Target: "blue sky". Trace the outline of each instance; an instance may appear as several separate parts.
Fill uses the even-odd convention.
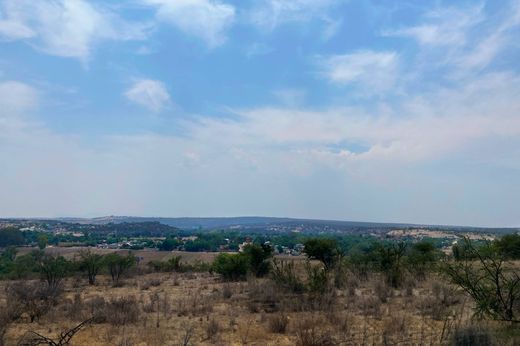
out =
[[[0,212],[0,216],[97,216],[101,215],[198,216],[266,215],[353,220],[520,227],[520,1],[435,1],[275,0],[239,1],[193,0],[0,0]]]

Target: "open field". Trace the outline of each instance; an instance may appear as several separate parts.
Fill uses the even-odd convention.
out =
[[[147,273],[144,265],[115,288],[108,276],[99,276],[95,286],[89,286],[84,277],[67,278],[64,284],[64,291],[57,302],[45,314],[31,322],[27,315],[8,326],[4,339],[6,345],[14,345],[30,331],[53,338],[96,314],[97,319],[79,331],[72,341],[74,345],[342,345],[429,345],[451,344],[456,333],[463,333],[470,326],[477,326],[476,334],[494,328],[493,322],[478,322],[472,319],[472,303],[467,297],[433,273],[422,280],[410,276],[400,289],[390,288],[379,275],[373,273],[365,278],[349,272],[343,274],[344,283],[319,294],[286,292],[269,278],[251,278],[242,282],[223,282],[219,276],[206,273]],[[208,260],[215,254],[203,253],[181,253],[184,262]],[[4,292],[12,282],[2,281],[0,285],[0,304],[7,304]],[[141,255],[149,260],[173,254],[149,253],[145,251]],[[292,257],[300,274],[305,272],[303,259]],[[75,249],[60,249],[62,255],[72,255]],[[516,345],[520,339],[509,338],[506,344]]]

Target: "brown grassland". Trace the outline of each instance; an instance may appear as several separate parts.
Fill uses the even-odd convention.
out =
[[[390,288],[376,272],[363,277],[347,271],[340,276],[342,281],[319,294],[293,292],[282,289],[269,278],[250,278],[241,282],[224,282],[217,274],[203,273],[153,273],[142,263],[115,288],[107,275],[99,275],[96,285],[90,287],[85,277],[67,278],[63,284],[63,291],[57,303],[31,323],[29,315],[7,325],[4,338],[5,345],[16,345],[29,332],[35,332],[55,340],[63,332],[94,316],[93,320],[82,328],[71,340],[72,345],[296,345],[304,346],[321,345],[432,345],[451,344],[458,333],[471,333],[478,336],[495,327],[494,323],[474,320],[471,300],[437,274],[429,274],[423,279],[408,276],[400,289]],[[181,253],[185,262],[201,260],[210,261],[215,254],[199,253]],[[6,287],[13,282],[1,281],[0,286],[0,308],[7,305]],[[304,275],[305,262],[303,258],[283,259],[294,261],[299,274]],[[148,259],[164,259],[172,254],[155,253],[148,255]],[[505,344],[518,345],[520,340],[512,337]]]

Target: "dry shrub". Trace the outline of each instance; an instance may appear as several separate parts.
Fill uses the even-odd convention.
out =
[[[279,313],[269,316],[268,321],[268,328],[271,333],[273,333],[284,334],[286,331],[289,323],[289,319],[287,315],[283,313]]]
[[[248,306],[251,312],[258,312],[262,310],[269,313],[278,311],[280,308],[280,298],[278,287],[270,280],[260,280],[253,278],[248,278],[248,298],[249,296]]]
[[[379,299],[381,303],[387,303],[389,297],[391,292],[391,288],[383,281],[377,281],[374,286],[374,290],[375,294]]]
[[[356,289],[359,287],[360,283],[359,279],[357,276],[353,275],[348,275],[345,284],[345,288],[348,296],[355,296],[356,292]]]
[[[153,278],[147,281],[147,283],[152,287],[159,287],[162,283],[162,282],[161,278]]]
[[[337,344],[337,342],[332,335],[330,331],[325,328],[315,319],[309,318],[311,319],[304,319],[297,324],[296,329],[296,335],[297,339],[296,344],[299,346],[333,346]]]
[[[373,297],[369,296],[371,297],[364,297],[360,299],[357,303],[359,308],[364,316],[372,316],[378,319],[381,319],[382,315],[381,308],[381,302],[379,298]]]
[[[302,293],[305,289],[305,285],[300,279],[297,273],[295,263],[294,261],[281,261],[273,258],[271,273],[271,277],[274,282],[281,288],[289,292],[298,293]]]
[[[191,325],[185,323],[181,325],[181,330],[180,339],[178,344],[181,346],[188,346],[192,345],[191,340],[193,339],[195,332],[195,328]]]
[[[87,311],[89,315],[93,318],[96,323],[106,323],[106,302],[104,298],[99,296],[94,296],[84,301],[84,307]]]
[[[231,298],[233,294],[233,290],[230,284],[229,283],[225,283],[223,287],[222,294],[223,298],[225,299],[229,299]]]
[[[140,311],[135,296],[125,296],[123,297],[115,298],[107,303],[105,311],[106,315],[106,321],[113,325],[120,326],[138,322]]]
[[[436,281],[432,285],[432,292],[435,298],[438,302],[444,306],[449,307],[459,304],[461,301],[461,296],[459,292],[454,288],[445,284],[440,283]]]
[[[50,311],[51,308],[57,304],[59,295],[61,294],[61,290],[56,288],[49,288],[45,283],[41,282],[20,281],[11,284],[7,286],[6,291],[7,308],[13,315],[13,319],[19,319],[23,314],[27,314],[31,323],[38,319]]]
[[[82,321],[88,318],[85,313],[84,303],[80,293],[76,293],[72,300],[68,299],[64,299],[61,305],[63,306],[61,309],[68,320],[78,321]]]
[[[395,345],[400,344],[400,342],[406,335],[406,331],[407,321],[405,316],[391,316],[393,317],[384,321],[383,326],[382,336],[384,345]]]
[[[221,328],[220,324],[216,320],[212,318],[212,320],[211,318],[206,326],[205,331],[207,339],[210,340],[215,341],[219,334],[221,330]]]
[[[492,335],[489,330],[480,327],[474,326],[466,326],[461,328],[456,329],[453,334],[451,340],[451,345],[456,346],[490,346],[495,345],[494,339]]]
[[[208,295],[204,295],[200,290],[196,292],[189,291],[187,297],[182,298],[175,300],[175,310],[178,316],[186,316],[190,315],[194,316],[207,314],[213,311],[213,297]]]

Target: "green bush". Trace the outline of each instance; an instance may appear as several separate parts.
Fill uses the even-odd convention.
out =
[[[261,245],[252,244],[245,246],[243,254],[248,257],[249,263],[249,271],[257,277],[262,277],[268,274],[271,265],[269,260],[272,255],[272,250],[270,246],[265,244]]]
[[[224,279],[234,281],[244,279],[246,276],[250,265],[249,256],[243,253],[236,254],[220,253],[215,259],[212,266],[212,270],[217,273],[223,276]]]
[[[304,253],[311,259],[315,259],[321,261],[327,271],[330,270],[341,257],[341,253],[339,249],[335,240],[333,239],[312,238],[304,241]]]

